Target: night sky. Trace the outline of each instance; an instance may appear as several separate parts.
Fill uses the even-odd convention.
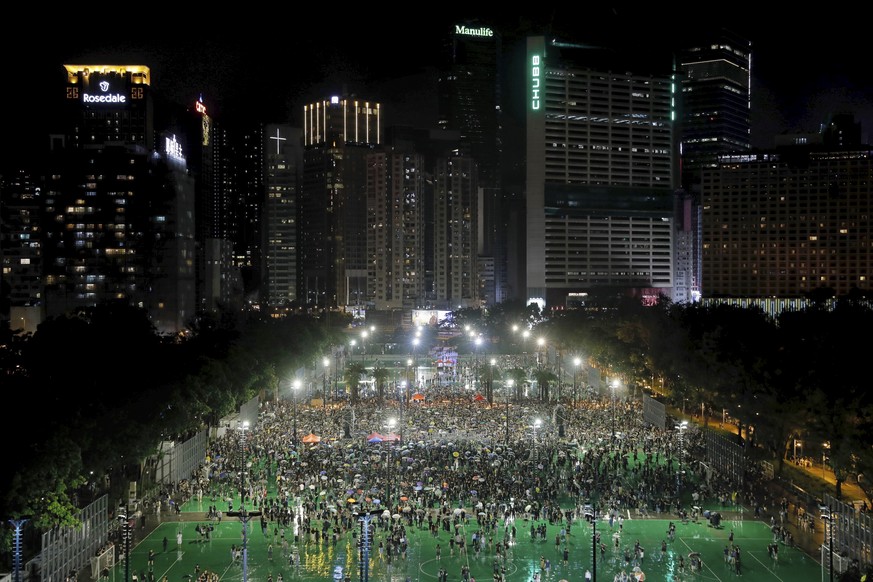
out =
[[[257,115],[264,121],[299,123],[303,103],[348,92],[383,103],[388,122],[430,126],[437,116],[432,71],[438,60],[440,44],[451,23],[465,19],[433,10],[412,11],[405,21],[402,13],[373,9],[367,14],[340,15],[346,7],[327,5],[323,16],[315,19],[307,12],[291,18],[263,10],[235,6],[232,14],[215,13],[217,6],[203,5],[201,12],[209,11],[209,19],[201,22],[195,13],[180,14],[159,3],[145,3],[110,16],[95,2],[63,16],[52,9],[52,24],[44,23],[46,7],[25,8],[19,23],[7,22],[18,34],[0,37],[6,65],[0,122],[4,168],[28,157],[28,152],[47,141],[53,111],[63,91],[63,64],[142,64],[151,67],[153,88],[179,103],[189,103],[202,94],[211,115],[219,119]],[[864,19],[825,14],[810,15],[752,11],[744,4],[742,19],[693,13],[674,6],[672,12],[619,5],[612,7],[590,7],[545,11],[532,16],[507,15],[473,17],[485,25],[516,29],[527,22],[579,41],[637,46],[641,51],[668,51],[688,44],[700,31],[723,25],[749,37],[753,44],[753,77],[752,144],[757,147],[771,147],[776,134],[786,131],[815,131],[834,112],[852,112],[861,123],[865,140],[873,135],[873,69],[865,39]],[[138,10],[150,12],[142,18],[128,16]],[[225,24],[209,27],[214,18]]]

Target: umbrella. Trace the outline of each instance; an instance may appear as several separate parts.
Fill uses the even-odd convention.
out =
[[[392,518],[396,520],[399,519],[400,519],[401,515],[397,513],[396,513],[392,515]]]
[[[425,396],[421,393],[416,393],[412,396],[412,400],[417,401],[421,401],[425,400]]]
[[[351,497],[350,496],[347,500],[348,503],[355,503],[358,501],[355,498]]]
[[[401,496],[400,499],[402,501],[407,501],[408,499],[408,497],[406,496]]]
[[[382,517],[387,519],[388,518],[392,515],[391,514],[390,510],[386,509],[382,512]]]
[[[476,394],[475,398],[474,399],[475,401],[480,402],[486,399],[480,394]]]

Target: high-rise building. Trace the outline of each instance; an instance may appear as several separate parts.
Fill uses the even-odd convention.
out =
[[[238,172],[238,196],[233,207],[232,215],[238,226],[237,235],[233,240],[235,249],[235,264],[241,271],[246,304],[253,304],[259,302],[263,268],[262,245],[262,217],[265,198],[264,180],[265,176],[265,157],[266,139],[264,125],[258,121],[235,128],[233,134]]]
[[[501,164],[503,151],[502,136],[502,82],[503,50],[500,31],[485,22],[469,21],[452,25],[444,48],[445,56],[438,83],[439,128],[460,132],[459,152],[474,159],[478,166],[479,184],[479,236],[476,252],[485,262],[493,266],[493,276],[479,283],[486,304],[492,304],[507,298],[507,235],[508,207],[504,200]]]
[[[804,298],[823,289],[838,297],[856,290],[869,292],[873,268],[873,252],[870,245],[873,208],[873,152],[868,148],[835,149],[811,148],[804,145],[770,151],[721,156],[719,167],[704,170],[702,177],[703,298]]]
[[[478,197],[477,168],[472,158],[460,155],[438,159],[434,175],[434,255],[435,307],[449,310],[466,307],[480,307],[478,265],[476,249],[478,237]]]
[[[304,163],[298,229],[300,233],[299,268],[302,272],[302,288],[298,298],[306,304],[322,308],[337,306],[363,306],[367,296],[367,247],[366,200],[367,156],[383,141],[381,104],[350,97],[333,97],[304,107]]]
[[[263,215],[264,227],[264,263],[262,289],[266,304],[272,313],[279,314],[297,300],[297,210],[300,191],[300,174],[302,170],[302,131],[285,124],[270,124],[266,126],[265,167],[265,180],[266,196]]]
[[[751,148],[751,123],[750,118],[751,96],[751,42],[728,30],[723,30],[706,41],[679,51],[678,64],[681,92],[680,104],[682,187],[696,195],[702,169],[716,167],[718,155],[746,151]]]
[[[24,333],[36,331],[36,327],[43,319],[42,265],[41,188],[32,175],[24,171],[18,171],[0,178],[0,304],[2,308],[1,319],[8,318],[11,330],[19,330]]]
[[[172,334],[182,330],[195,313],[194,278],[194,185],[186,169],[183,147],[173,133],[164,133],[156,144],[149,68],[140,66],[66,65],[66,137],[52,153],[43,194],[43,248],[46,315],[61,315],[77,308],[118,301],[146,309],[159,331]]]
[[[372,152],[368,157],[367,170],[367,238],[368,262],[367,303],[378,310],[420,307],[424,298],[424,195],[426,175],[424,159],[421,154],[401,151]]]
[[[547,306],[565,306],[569,294],[631,294],[650,299],[672,292],[673,192],[676,182],[673,106],[674,92],[671,63],[638,63],[629,55],[537,36],[528,38],[526,56],[527,189],[526,270],[527,301]]]
[[[67,75],[66,92],[65,131],[68,147],[82,149],[94,146],[101,147],[106,144],[139,146],[148,151],[154,149],[153,104],[150,82],[150,68],[139,65],[64,65]]]

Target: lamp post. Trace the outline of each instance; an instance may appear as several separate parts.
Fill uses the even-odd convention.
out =
[[[573,361],[574,365],[573,382],[573,408],[576,409],[577,399],[577,374],[579,367],[581,364],[581,358],[575,357]]]
[[[611,383],[612,403],[612,430],[611,428],[612,436],[613,443],[615,439],[615,407],[616,397],[615,392],[619,382],[618,379],[614,379]]]
[[[247,582],[247,537],[248,523],[253,517],[257,517],[261,515],[261,511],[247,511],[245,505],[245,484],[247,464],[245,457],[245,446],[246,432],[249,427],[249,421],[243,421],[240,425],[240,437],[239,441],[240,457],[240,511],[227,511],[227,515],[231,517],[239,517],[242,524],[242,582]],[[299,385],[299,380],[294,382]]]
[[[496,364],[496,359],[491,357],[490,362],[489,375],[489,379],[487,393],[489,405],[493,405],[493,383],[494,367]]]
[[[538,457],[537,429],[541,427],[543,421],[539,418],[536,418],[532,426],[533,430],[533,436],[534,454],[537,459]]]
[[[833,537],[834,517],[833,513],[828,506],[828,513],[821,516],[821,519],[826,522],[827,526],[828,534],[829,566],[829,578],[830,582],[834,581],[833,560],[834,549],[833,547],[834,541]]]
[[[545,358],[545,338],[539,337],[537,340],[538,351],[537,352],[537,367],[542,369],[543,365],[540,356],[540,350],[543,350],[543,361]]]
[[[507,380],[507,392],[505,400],[505,444],[508,448],[509,442],[509,407],[510,397],[514,383],[514,379],[511,378]]]
[[[481,344],[482,340],[481,336],[477,335],[474,340],[475,364],[474,368],[473,387],[475,391],[476,385],[479,380],[479,347]]]
[[[393,468],[392,445],[390,442],[386,453],[387,457],[386,464],[386,471],[388,479],[388,487],[385,488],[389,496],[389,507],[391,503],[391,497],[392,491],[390,490],[393,479]],[[390,417],[386,423],[389,436],[393,431],[394,427],[396,424],[396,419]],[[399,493],[395,497],[399,505]]]
[[[523,366],[527,366],[527,362],[526,341],[530,334],[529,330],[524,330],[522,333],[523,356]]]
[[[682,471],[684,452],[684,434],[688,427],[688,421],[683,419],[677,426],[679,437],[678,467],[677,476],[677,492],[678,494],[681,487],[682,478]]]
[[[301,386],[301,382],[299,379],[295,379],[292,383],[292,389],[293,389],[291,394],[293,407],[293,443],[296,449],[298,444],[297,421],[297,393]]]

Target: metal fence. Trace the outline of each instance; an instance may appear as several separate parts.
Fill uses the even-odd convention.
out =
[[[736,442],[734,438],[729,438],[712,430],[704,431],[705,442],[705,462],[725,478],[731,480],[738,486],[744,482],[744,477],[746,464],[744,447]]]
[[[205,459],[209,437],[209,429],[203,429],[190,439],[181,443],[166,442],[162,444],[163,453],[160,457],[156,470],[156,481],[165,484],[177,483],[185,479],[190,479]]]
[[[55,528],[42,534],[42,546],[40,558],[40,582],[63,582],[71,572],[77,572],[90,564],[90,559],[107,543],[109,527],[108,495],[104,495],[80,511],[79,518],[81,523],[77,528],[69,527]]]
[[[856,506],[837,499],[829,494],[825,494],[823,498],[822,515],[829,515],[830,518],[825,517],[826,524],[824,544],[829,546],[829,539],[833,536],[833,548],[835,555],[840,557],[842,561],[858,560],[860,566],[862,570],[868,565],[873,564],[873,518],[868,514],[859,510]],[[828,564],[823,564],[824,568],[828,568]],[[833,527],[832,533],[828,528]],[[837,562],[835,559],[835,571]]]

